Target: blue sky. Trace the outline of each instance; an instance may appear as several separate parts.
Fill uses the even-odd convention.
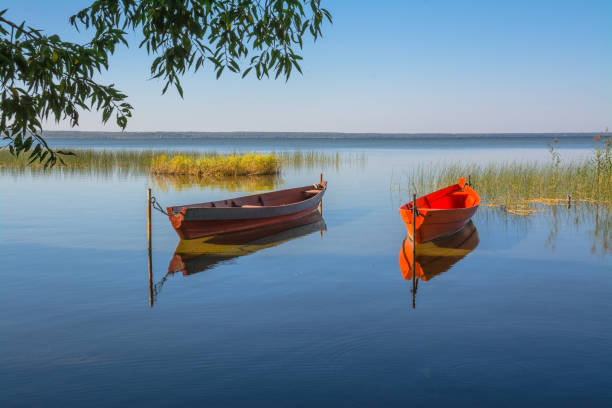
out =
[[[334,24],[324,28],[324,37],[316,43],[308,41],[303,52],[303,76],[296,75],[287,82],[224,75],[218,81],[210,69],[183,78],[184,100],[173,91],[161,96],[161,82],[148,79],[151,57],[134,44],[117,52],[111,61],[111,69],[102,76],[101,81],[115,84],[128,95],[135,110],[127,131],[285,131],[394,132],[548,132],[599,131],[612,124],[612,1],[410,1],[322,0],[323,5],[333,13]],[[91,1],[3,0],[0,8],[8,8],[7,17],[60,35],[65,39],[80,38],[68,24],[68,17]],[[102,125],[98,114],[83,113],[79,130],[118,130],[113,124]],[[66,123],[48,123],[46,129],[70,129]]]

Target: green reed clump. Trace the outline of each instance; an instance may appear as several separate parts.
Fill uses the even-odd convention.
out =
[[[439,176],[438,183],[449,185],[456,181],[460,175],[471,175],[473,184],[485,202],[492,204],[509,204],[517,200],[556,198],[565,198],[569,195],[575,200],[589,200],[605,202],[612,202],[612,172],[598,172],[596,167],[588,161],[559,164],[519,163],[494,163],[486,165],[455,165],[444,169]]]

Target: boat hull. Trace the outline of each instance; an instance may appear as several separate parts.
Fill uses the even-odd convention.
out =
[[[256,229],[264,231],[269,229],[272,233],[279,225],[288,224],[310,215],[314,212],[318,212],[317,205],[313,207],[296,213],[280,216],[262,218],[231,220],[182,220],[181,224],[174,229],[181,239],[192,239],[215,235],[234,233]]]
[[[407,214],[403,213],[402,216],[406,225],[409,237],[419,243],[426,242],[441,238],[455,233],[463,228],[470,220],[476,211],[478,207],[472,207],[468,209],[457,210],[450,212],[438,212],[432,211],[425,215],[421,215],[417,216],[417,223],[416,240],[413,236],[412,219],[412,211],[408,211]],[[422,219],[420,227],[418,218]]]

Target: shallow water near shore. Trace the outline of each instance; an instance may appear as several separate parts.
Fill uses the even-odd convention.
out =
[[[476,405],[607,406],[612,395],[612,295],[611,215],[609,208],[590,204],[538,206],[541,211],[528,216],[511,215],[502,208],[480,207],[472,222],[478,238],[450,267],[419,283],[413,309],[412,282],[403,278],[399,260],[406,232],[397,210],[412,194],[390,188],[395,179],[413,166],[452,160],[550,160],[545,139],[473,140],[450,139],[429,141],[333,140],[226,140],[182,141],[52,140],[56,146],[115,149],[171,148],[228,151],[288,151],[321,149],[359,158],[323,168],[285,169],[280,177],[257,184],[164,184],[140,174],[0,174],[0,257],[2,261],[0,293],[0,406],[91,406],[262,405],[285,406]],[[150,187],[162,205],[176,205],[234,197],[269,188],[285,188],[316,183],[322,170],[329,185],[323,204],[324,223],[237,257],[230,257],[189,275],[167,273],[179,241],[165,216],[153,213],[153,297],[150,293],[147,261],[145,188]],[[560,138],[556,147],[565,161],[592,155],[592,138]]]

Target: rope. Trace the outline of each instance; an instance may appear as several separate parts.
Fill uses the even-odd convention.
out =
[[[152,208],[166,215],[166,216],[170,216],[169,215],[161,206],[158,202],[156,198],[157,197],[152,196],[151,199],[151,204]]]
[[[153,288],[154,292],[154,296],[157,297],[161,292],[163,286],[169,276],[169,274],[166,274],[159,282],[154,284]]]

